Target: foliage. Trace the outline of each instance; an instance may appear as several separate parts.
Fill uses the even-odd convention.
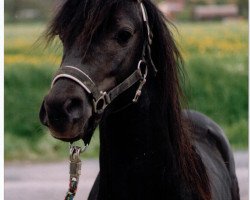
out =
[[[53,0],[35,0],[37,1],[31,0],[6,0],[5,2],[4,0],[5,14],[5,22],[21,22],[28,21],[43,21],[48,19],[50,15],[54,2]]]
[[[49,19],[51,14],[55,8],[55,5],[62,3],[64,1],[58,0],[35,0],[37,1],[31,0],[5,0],[4,3],[5,10],[4,11],[5,18],[5,22],[11,23],[16,22],[20,22],[41,21],[45,21]],[[248,0],[186,0],[185,4],[185,8],[182,13],[178,13],[177,19],[184,20],[188,20],[192,19],[191,16],[191,12],[192,8],[196,5],[217,4],[227,4],[234,3],[238,5],[239,9],[240,15],[247,18],[248,14]],[[156,3],[158,3],[165,0],[152,0]]]
[[[249,5],[248,6],[249,2],[248,0],[237,0],[237,3],[239,7],[239,10],[240,14],[246,18],[248,18],[248,14],[249,10],[248,11]]]
[[[186,71],[188,75],[188,79],[185,88],[187,98],[191,109],[198,110],[204,113],[213,119],[223,127],[232,145],[239,148],[247,146],[248,128],[247,118],[248,116],[248,84],[248,45],[247,28],[245,23],[204,23],[202,24],[181,24],[179,30],[181,35],[177,35],[177,40],[182,51],[186,64]]]
[[[186,69],[188,77],[186,78],[185,89],[190,108],[203,112],[220,124],[224,129],[233,147],[238,148],[247,148],[247,111],[248,107],[247,100],[247,71],[248,61],[247,50],[248,46],[247,29],[247,22],[225,24],[221,23],[191,24],[176,24],[179,30],[179,34],[175,32],[176,39],[184,56],[186,63]],[[17,159],[40,160],[65,159],[67,156],[68,148],[66,143],[53,139],[43,127],[39,124],[38,113],[43,97],[49,89],[52,75],[56,70],[60,62],[61,52],[60,46],[56,43],[51,47],[46,50],[41,46],[34,44],[34,43],[44,27],[42,24],[36,24],[24,25],[20,24],[18,25],[6,25],[5,30],[5,138],[5,159],[10,160]],[[87,156],[98,156],[98,132],[96,132],[90,146]]]

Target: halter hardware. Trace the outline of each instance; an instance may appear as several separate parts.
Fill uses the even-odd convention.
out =
[[[108,96],[107,92],[100,91],[101,96],[95,101],[95,99],[93,99],[93,107],[94,113],[102,113],[107,106],[107,105],[111,103],[111,101],[109,95]]]
[[[137,67],[140,71],[142,75],[142,80],[141,78],[140,83],[138,89],[137,88],[136,93],[132,101],[134,102],[132,103],[136,103],[141,95],[141,91],[143,87],[146,82],[146,79],[148,71],[146,64],[145,66],[144,73],[143,75],[141,67],[143,63],[144,64],[145,64],[141,59],[138,64],[138,67]]]

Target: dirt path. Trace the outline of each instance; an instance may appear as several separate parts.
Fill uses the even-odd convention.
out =
[[[44,164],[5,164],[5,186],[4,190],[5,194],[5,200],[62,200],[68,188],[68,163],[66,160],[65,162]],[[79,187],[75,200],[86,200],[91,187],[97,174],[99,169],[97,160],[84,160],[82,168],[82,174],[80,180]],[[236,152],[235,156],[237,172],[238,179],[240,184],[241,200],[248,200],[248,152]]]

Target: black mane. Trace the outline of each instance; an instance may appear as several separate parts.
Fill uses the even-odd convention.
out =
[[[181,108],[181,100],[183,100],[183,93],[180,84],[179,78],[181,77],[183,70],[183,61],[180,53],[176,45],[171,32],[167,24],[170,24],[159,10],[148,0],[143,1],[148,13],[150,24],[154,35],[152,49],[152,57],[158,70],[157,78],[158,97],[155,98],[158,99],[157,106],[155,110],[155,120],[161,128],[162,133],[165,137],[165,142],[168,154],[167,156],[167,160],[173,159],[175,163],[172,167],[179,170],[179,174],[183,181],[187,183],[191,187],[189,188],[194,194],[198,194],[198,199],[211,199],[209,182],[205,167],[200,158],[191,144],[191,132],[192,128],[189,123],[183,120]]]

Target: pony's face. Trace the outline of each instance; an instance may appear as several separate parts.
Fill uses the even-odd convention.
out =
[[[79,69],[88,75],[92,79],[99,91],[109,91],[120,83],[134,71],[141,56],[143,39],[142,26],[142,14],[138,2],[128,1],[113,9],[113,13],[109,13],[108,19],[96,30],[90,42],[80,37],[75,39],[71,45],[65,42],[63,32],[59,35],[64,47],[64,54],[62,59],[61,66],[73,66]],[[83,137],[87,134],[93,134],[85,132],[91,130],[89,121],[93,114],[93,106],[91,96],[78,84],[72,80],[64,78],[60,78],[55,83],[43,101],[40,112],[40,121],[49,128],[52,135],[56,138],[67,141],[73,141]],[[82,46],[88,47],[86,51],[82,52]],[[71,35],[75,34],[73,29]],[[81,30],[84,31],[85,27]]]

